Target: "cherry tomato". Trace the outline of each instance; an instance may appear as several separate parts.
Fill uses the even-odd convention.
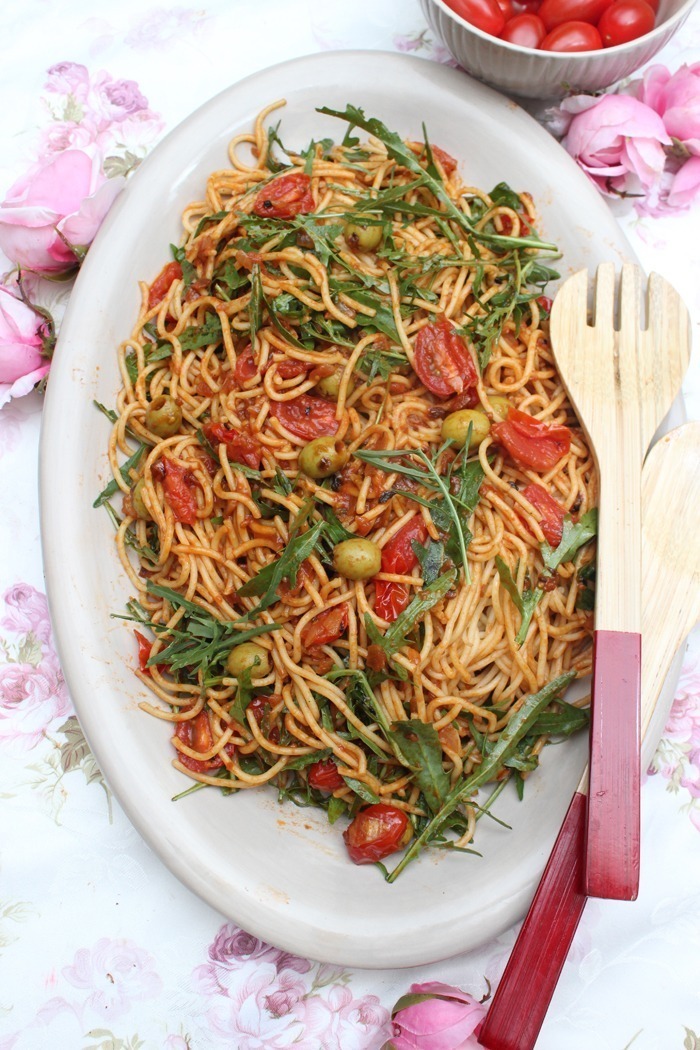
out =
[[[259,696],[252,699],[246,710],[251,712],[263,735],[276,744],[279,740],[279,728],[275,725],[271,726],[271,708],[276,697]]]
[[[221,422],[204,424],[203,428],[204,434],[212,446],[216,447],[222,443],[226,446],[228,460],[246,465],[254,469],[260,469],[262,454],[261,446],[255,438],[231,428],[228,424]]]
[[[602,49],[602,39],[596,27],[582,21],[568,21],[556,26],[544,39],[540,45],[541,50],[557,52],[581,52],[598,50]]]
[[[447,176],[451,175],[457,168],[457,161],[449,154],[444,150],[437,146],[431,144],[431,148],[434,158],[440,162],[444,172]]]
[[[416,515],[394,535],[382,549],[382,559],[381,568],[383,572],[404,575],[410,572],[418,561],[412,546],[413,540],[421,545],[425,543],[428,533],[423,519],[420,515]],[[391,581],[375,580],[375,613],[388,622],[393,622],[408,604],[410,592],[406,585]]]
[[[552,304],[552,298],[543,295],[537,298],[536,301],[540,308],[541,313],[547,318],[551,312]]]
[[[551,495],[548,491],[541,486],[534,484],[530,484],[522,491],[525,498],[534,506],[541,516],[540,527],[549,545],[554,548],[558,546],[562,537],[565,510]]]
[[[152,642],[139,631],[134,630],[134,634],[138,645],[138,654],[139,668],[141,672],[147,675],[151,676],[151,669],[147,663],[150,657]],[[164,673],[165,665],[158,664],[156,666],[159,673]]]
[[[344,603],[325,610],[306,624],[301,633],[302,646],[306,649],[333,643],[347,630],[349,617],[347,604]]]
[[[291,359],[288,359],[277,362],[277,372],[280,377],[284,379],[294,378],[307,372],[312,366],[310,363]]]
[[[148,309],[150,310],[162,302],[174,281],[178,280],[182,278],[182,269],[180,263],[176,262],[171,262],[164,267],[149,288]]]
[[[314,208],[314,201],[311,189],[311,180],[309,176],[303,173],[290,173],[276,178],[262,188],[256,196],[252,211],[259,216],[289,219],[297,215],[312,212]]]
[[[423,385],[438,397],[447,398],[476,386],[478,377],[474,362],[466,345],[446,318],[442,318],[438,321],[427,324],[419,331],[414,344],[414,368]]]
[[[359,812],[343,834],[347,850],[351,860],[357,864],[373,863],[382,859],[402,848],[408,842],[410,827],[408,817],[404,811],[384,803],[378,803],[369,806]]]
[[[501,35],[501,39],[523,47],[537,49],[546,35],[546,30],[540,18],[536,14],[525,13],[514,16],[507,22]]]
[[[194,719],[190,719],[177,723],[175,735],[181,742],[194,751],[205,753],[212,748],[213,742],[208,716],[205,711],[201,711]],[[195,759],[177,750],[177,756],[180,762],[192,771],[201,773],[220,768],[223,764],[222,758],[218,755],[206,760]],[[228,755],[233,755],[235,748],[233,744],[228,744],[223,748]]]
[[[496,441],[503,445],[514,460],[522,466],[538,471],[548,471],[569,451],[571,440],[571,432],[565,425],[545,423],[521,411],[511,407],[505,421],[492,425],[492,433]]]
[[[252,347],[249,345],[238,354],[235,367],[234,374],[236,380],[239,386],[254,378],[258,371],[254,356],[253,357]]]
[[[548,32],[563,23],[573,21],[587,22],[593,25],[597,24],[604,10],[611,4],[614,0],[543,0],[539,10],[538,15]]]
[[[651,6],[644,0],[615,0],[603,13],[598,23],[598,27],[604,47],[611,47],[626,43],[647,34],[653,29],[655,21],[655,13]]]
[[[487,34],[498,36],[502,30],[505,23],[503,13],[495,0],[446,0],[447,4],[455,14]]]
[[[164,456],[161,460],[164,470],[163,487],[166,500],[172,510],[176,520],[192,526],[197,520],[197,501],[188,470],[176,461]]]
[[[278,420],[285,428],[296,436],[308,440],[318,437],[335,434],[339,425],[335,415],[336,407],[332,402],[307,394],[301,394],[292,400],[280,402],[274,400],[270,404],[270,415]]]
[[[329,794],[338,789],[345,786],[345,781],[337,769],[336,762],[332,759],[327,759],[313,763],[309,768],[308,773],[308,782],[311,787],[315,789]]]

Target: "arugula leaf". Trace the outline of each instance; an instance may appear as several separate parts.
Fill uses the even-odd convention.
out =
[[[262,595],[260,603],[243,618],[248,619],[256,616],[278,600],[278,586],[285,579],[294,587],[298,571],[302,563],[315,549],[324,526],[324,522],[318,522],[312,528],[290,540],[280,557],[263,568],[237,591],[239,596],[246,597]]]
[[[197,276],[196,266],[187,259],[185,248],[171,244],[170,247],[173,259],[180,264],[182,270],[184,291],[188,289]]]
[[[380,803],[381,799],[368,785],[361,781],[347,776],[342,776],[345,782],[359,798],[368,803]]]
[[[125,462],[121,467],[120,471],[122,478],[127,484],[131,485],[132,481],[129,471],[138,466],[146,446],[145,444],[141,444],[132,455]],[[97,497],[93,503],[93,508],[97,508],[105,503],[121,489],[117,482],[113,478]]]
[[[262,303],[264,298],[262,287],[259,264],[253,264],[251,275],[251,291],[248,309],[250,328],[250,340],[253,347],[255,346],[256,335],[262,324]]]
[[[208,311],[202,324],[193,325],[185,329],[178,337],[183,351],[188,351],[218,343],[222,340],[221,320],[216,312]]]
[[[365,613],[365,626],[373,644],[379,644],[389,659],[408,644],[409,637],[420,619],[441,600],[454,585],[457,578],[457,571],[453,569],[445,573],[428,586],[424,586],[414,597],[382,636],[370,613]]]
[[[557,712],[546,712],[540,715],[531,730],[531,737],[537,737],[542,735],[555,736],[568,736],[587,727],[590,721],[590,711],[586,708],[580,708],[559,699],[558,704],[561,709]]]
[[[494,204],[505,206],[517,211],[521,208],[521,202],[520,197],[506,182],[501,182],[495,186],[489,195]]]
[[[562,564],[572,561],[579,549],[593,538],[597,534],[598,514],[597,508],[593,508],[581,517],[578,523],[574,524],[570,515],[566,515],[563,525],[562,538],[556,549],[552,549],[546,542],[540,545],[545,566],[548,570],[552,571]]]
[[[392,737],[397,738],[400,748],[415,776],[415,780],[421,790],[432,813],[437,813],[449,792],[450,780],[442,765],[442,747],[435,726],[414,719],[395,723],[392,727]]]
[[[281,121],[278,121],[276,125],[269,127],[267,131],[268,143],[267,166],[270,171],[276,174],[291,166],[291,161],[289,158],[289,153],[279,137],[278,131]],[[273,146],[278,145],[281,150],[287,157],[287,162],[280,161],[273,153]]]
[[[247,721],[245,713],[254,696],[254,691],[252,687],[252,674],[253,668],[246,668],[241,674],[237,676],[237,685],[235,697],[233,704],[229,707],[229,713],[233,719],[246,729],[247,727]],[[256,659],[256,665],[260,663],[260,659]]]
[[[317,142],[312,139],[308,147],[299,155],[305,160],[304,169],[304,173],[308,175],[312,175],[313,166],[313,162],[316,157],[316,147],[321,146],[321,159],[325,159],[330,150],[334,147],[334,141],[329,138],[323,138]]]
[[[247,271],[240,269],[233,258],[229,258],[215,274],[213,283],[216,294],[223,298],[230,299],[232,294],[250,286],[250,275]]]
[[[534,611],[544,592],[541,588],[525,589],[521,595],[509,568],[500,556],[496,556],[495,563],[501,581],[521,615],[521,625],[514,641],[519,647],[525,640]]]
[[[445,549],[442,543],[428,539],[426,546],[422,546],[415,540],[410,544],[419,562],[424,586],[428,586],[438,578],[445,557]]]
[[[221,211],[211,214],[203,216],[196,229],[194,235],[195,240],[209,223],[217,223],[226,218],[229,213],[222,209]]]
[[[367,374],[369,383],[378,375],[385,381],[389,379],[393,372],[398,368],[406,365],[408,361],[405,355],[401,350],[395,349],[384,350],[376,347],[371,347],[364,351],[356,366]]]
[[[289,496],[293,491],[293,485],[287,476],[277,465],[275,468],[275,476],[270,483],[270,487],[282,495]]]
[[[394,882],[403,869],[418,855],[425,845],[440,834],[457,807],[470,799],[477,789],[495,777],[508,759],[515,754],[519,743],[532,729],[540,714],[559,696],[575,677],[574,671],[559,676],[538,692],[528,697],[510,719],[491,752],[471,775],[462,779],[449,792],[438,811],[415,838],[402,858],[394,869],[387,877],[387,882]]]

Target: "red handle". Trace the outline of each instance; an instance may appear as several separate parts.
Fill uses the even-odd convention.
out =
[[[585,905],[586,899],[583,887],[583,854],[586,812],[586,796],[576,791],[570,805],[530,908],[479,1034],[479,1042],[490,1050],[532,1050],[535,1044]]]
[[[589,796],[585,858],[584,888],[589,896],[622,900],[635,900],[638,894],[640,841],[640,694],[641,638],[640,634],[615,631],[596,631],[594,637]]]

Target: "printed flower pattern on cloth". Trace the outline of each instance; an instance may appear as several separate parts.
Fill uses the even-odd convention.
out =
[[[700,831],[700,659],[683,669],[669,719],[649,770],[653,774],[659,774],[668,780],[668,789],[677,794],[688,793],[689,799],[684,807],[696,828]]]
[[[0,408],[13,397],[17,397],[29,392],[49,371],[50,364],[44,353],[46,344],[45,331],[46,320],[17,296],[10,288],[0,285]]]

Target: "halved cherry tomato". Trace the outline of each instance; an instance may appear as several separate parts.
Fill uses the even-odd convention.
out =
[[[197,519],[197,501],[188,470],[184,466],[164,455],[161,460],[164,469],[163,486],[166,500],[173,512],[175,519],[182,523],[193,525]]]
[[[211,445],[215,447],[222,443],[226,446],[227,455],[229,460],[246,465],[254,469],[259,469],[262,458],[262,450],[258,441],[249,435],[239,432],[223,422],[215,422],[203,425],[204,433]]]
[[[548,424],[521,411],[511,407],[505,421],[493,424],[491,432],[495,440],[504,446],[513,459],[522,466],[538,471],[546,471],[552,468],[569,450],[571,442],[571,432],[567,426],[559,424]]]
[[[581,52],[599,50],[603,47],[601,36],[597,28],[584,21],[569,21],[557,25],[544,39],[539,46],[541,50],[557,52]]]
[[[522,491],[525,498],[534,506],[541,516],[540,527],[549,545],[554,548],[558,546],[562,537],[565,509],[551,495],[548,491],[541,486],[534,484],[530,484]]]
[[[175,735],[179,740],[192,750],[204,753],[211,749],[213,742],[208,716],[205,711],[201,711],[194,719],[190,719],[177,723]],[[195,759],[177,750],[177,759],[190,770],[201,773],[220,768],[223,764],[221,757],[217,755],[210,759],[203,760]],[[228,744],[223,748],[228,755],[233,755],[235,748],[233,744]]]
[[[344,633],[348,626],[349,616],[347,604],[344,603],[323,611],[306,624],[301,633],[302,646],[306,649],[329,644],[335,641]]]
[[[308,782],[311,787],[324,793],[331,793],[340,788],[345,786],[345,781],[338,771],[336,763],[333,759],[328,759],[315,762],[309,767],[308,774]]]
[[[501,32],[505,23],[503,13],[495,0],[446,0],[447,4],[455,14],[484,32],[497,37]]]
[[[549,297],[544,295],[537,298],[536,301],[544,315],[548,317],[551,312],[552,304],[553,300]]]
[[[273,400],[270,404],[270,415],[278,420],[285,428],[298,437],[309,440],[317,437],[335,434],[339,425],[335,415],[337,407],[332,403],[320,398],[306,394],[301,394],[292,400],[280,402]]]
[[[644,0],[615,0],[602,14],[598,23],[598,28],[605,48],[623,44],[647,34],[654,28],[655,20],[655,13],[651,6]]]
[[[148,661],[150,657],[152,642],[139,631],[134,630],[134,634],[137,641],[138,649],[138,654],[139,668],[141,672],[147,675],[151,675],[151,669],[148,665]],[[159,674],[163,672],[165,665],[156,665]]]
[[[307,372],[312,368],[312,363],[290,359],[287,359],[277,362],[277,372],[280,377],[284,379],[294,378]]]
[[[252,351],[252,347],[249,345],[238,354],[234,371],[236,381],[241,386],[246,382],[252,379],[256,374],[258,369]]]
[[[381,860],[407,845],[410,830],[408,817],[404,811],[384,803],[378,803],[369,806],[359,812],[343,834],[347,850],[351,860],[357,864],[373,863]]]
[[[546,35],[546,30],[540,18],[536,14],[525,13],[514,16],[507,22],[501,34],[501,39],[520,46],[537,49]]]
[[[412,546],[413,540],[421,545],[425,543],[428,534],[426,526],[421,515],[416,515],[394,535],[382,549],[382,557],[381,568],[383,572],[404,575],[410,572],[418,561]],[[374,610],[377,615],[388,622],[394,622],[399,615],[408,604],[410,593],[406,585],[391,581],[375,580],[375,601]]]
[[[467,346],[446,318],[442,318],[436,322],[429,323],[418,332],[414,346],[414,368],[423,385],[438,397],[447,398],[476,386],[478,379],[476,367]]]
[[[440,162],[444,172],[447,176],[451,175],[457,168],[457,162],[453,157],[440,147],[431,144],[431,148],[434,158]]]
[[[164,267],[149,288],[148,309],[151,310],[163,300],[170,289],[173,282],[182,278],[182,268],[179,262],[170,262]]]
[[[289,219],[297,215],[312,212],[314,208],[314,201],[311,189],[311,180],[309,176],[303,173],[290,173],[276,178],[261,189],[255,199],[252,211],[259,216]]]
[[[593,25],[597,24],[604,10],[611,4],[614,0],[543,0],[538,12],[539,16],[548,32],[564,22],[576,21],[587,22]]]

